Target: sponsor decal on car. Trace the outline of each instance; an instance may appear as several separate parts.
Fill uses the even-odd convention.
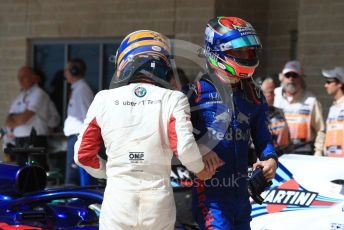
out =
[[[270,190],[265,191],[262,195],[264,201],[262,205],[252,203],[252,212],[251,214],[252,218],[273,213],[281,212],[294,211],[316,208],[325,208],[330,207],[339,203],[344,200],[333,198],[323,196],[316,192],[307,190],[298,183],[293,177],[290,171],[286,168],[280,163],[276,173],[275,179],[273,180],[273,184],[270,188]]]

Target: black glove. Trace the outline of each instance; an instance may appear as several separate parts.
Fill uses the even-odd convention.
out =
[[[248,190],[249,194],[256,203],[261,204],[263,204],[262,203],[264,199],[260,196],[263,191],[265,191],[266,187],[270,186],[272,185],[272,181],[268,182],[265,178],[263,174],[262,168],[257,167],[252,173],[252,175],[249,179],[248,184]]]

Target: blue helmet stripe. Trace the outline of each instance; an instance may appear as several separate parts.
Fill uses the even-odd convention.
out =
[[[142,53],[157,52],[152,49],[153,48],[151,47],[155,45],[144,45],[146,46],[142,46],[136,47],[131,50],[124,55],[121,62],[122,62],[127,59],[129,55],[135,55],[139,53]],[[168,57],[169,53],[169,52],[164,49],[163,48],[159,46],[162,50],[158,52],[161,53]]]
[[[118,50],[120,50],[117,52],[121,53],[129,46],[137,42],[139,42],[145,40],[155,40],[154,38],[150,37],[145,37],[136,39],[128,43],[128,41],[130,38],[129,36],[127,39],[122,42]]]
[[[255,31],[252,29],[248,29],[244,31],[240,31],[236,29],[235,29],[228,32],[223,34],[224,35],[218,35],[217,33],[217,36],[221,37],[221,41],[224,42],[225,42],[242,37],[243,37],[247,36],[252,35],[256,36],[257,35]]]

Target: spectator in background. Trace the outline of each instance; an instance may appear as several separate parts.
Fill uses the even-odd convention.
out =
[[[31,146],[38,147],[47,147],[47,139],[50,116],[49,111],[50,100],[48,95],[36,84],[33,71],[30,67],[24,66],[18,71],[18,79],[21,89],[19,94],[11,105],[9,113],[6,119],[6,127],[13,130],[13,134],[15,138],[15,147],[27,147]],[[47,170],[48,168],[46,157],[45,155],[36,155],[32,158]],[[26,164],[27,160],[27,156],[23,155],[17,155],[16,158],[17,163],[22,166]]]
[[[269,112],[268,116],[269,122],[269,127],[271,131],[275,148],[278,154],[281,155],[283,154],[290,144],[290,139],[289,128],[287,122],[285,118],[282,110],[277,108],[273,106],[275,96],[274,91],[276,87],[274,80],[271,78],[266,78],[262,83],[261,87],[269,107]]]
[[[275,95],[274,106],[283,110],[285,116],[287,120],[290,132],[291,140],[294,145],[294,149],[293,152],[297,154],[315,155],[320,156],[323,154],[323,150],[325,133],[325,125],[322,113],[322,108],[320,103],[313,94],[306,89],[305,83],[303,77],[303,73],[301,65],[299,61],[293,60],[286,63],[281,73],[282,84],[281,88],[277,88],[275,91]]]
[[[47,124],[49,128],[54,128],[58,126],[60,122],[60,116],[53,101],[52,101],[49,96],[48,114],[49,112],[48,120],[48,124]],[[33,69],[33,76],[35,84],[37,84],[40,88],[44,90],[44,86],[45,78],[43,72],[37,69]]]
[[[328,94],[333,97],[334,101],[332,106],[330,108],[326,123],[326,132],[325,145],[324,152],[326,156],[337,157],[344,157],[344,67],[337,67],[331,70],[323,70],[322,74],[326,79],[325,88]]]
[[[43,89],[44,89],[45,82],[45,78],[44,73],[40,70],[36,68],[34,68],[33,71],[34,76],[34,80],[37,85]]]
[[[61,97],[61,92],[65,91],[64,90],[64,80],[65,82],[64,74],[64,70],[62,69],[63,70],[58,70],[54,75],[50,83],[50,90],[51,88],[50,96],[52,100],[56,106],[58,113],[59,111],[60,116],[62,116],[63,112],[63,97]]]
[[[67,83],[71,84],[71,90],[68,104],[67,113],[67,117],[64,123],[64,133],[68,138],[67,150],[66,163],[66,175],[65,182],[66,184],[83,185],[89,184],[91,179],[89,175],[82,169],[77,166],[74,162],[74,145],[81,130],[83,122],[86,116],[87,111],[93,99],[94,95],[91,89],[85,80],[83,79],[86,71],[86,66],[83,60],[79,59],[73,59],[68,62],[64,72]]]

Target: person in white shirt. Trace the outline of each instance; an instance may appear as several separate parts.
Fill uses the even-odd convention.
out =
[[[326,134],[324,150],[325,156],[334,157],[344,157],[344,67],[337,67],[330,70],[323,70],[322,74],[326,79],[325,88],[328,94],[333,97],[334,101],[332,106],[330,108],[326,123]]]
[[[48,124],[47,124],[49,128],[54,128],[58,126],[60,122],[60,116],[54,103],[49,96],[49,102],[48,109],[49,115],[48,120]],[[35,84],[37,84],[40,88],[44,90],[44,77],[42,71],[41,71],[37,69],[33,69],[33,75]]]
[[[7,128],[12,130],[12,133],[15,138],[15,147],[27,147],[31,146],[38,147],[47,147],[47,136],[49,132],[49,127],[58,125],[59,120],[57,117],[53,123],[49,123],[51,116],[50,111],[51,109],[56,111],[56,108],[50,108],[55,105],[50,104],[51,101],[47,93],[44,91],[35,83],[33,71],[30,67],[24,66],[18,72],[18,79],[21,89],[20,93],[12,103],[5,124]],[[47,170],[48,167],[45,155],[34,155],[32,160],[36,161]],[[27,156],[23,155],[17,155],[16,160],[19,165],[24,166],[27,161]]]
[[[66,171],[65,184],[86,185],[90,179],[87,173],[86,173],[74,163],[73,157],[74,155],[74,145],[81,130],[88,109],[93,99],[94,95],[91,89],[87,83],[84,79],[86,68],[84,61],[80,59],[73,59],[68,62],[64,72],[67,82],[71,84],[71,89],[69,101],[67,111],[67,117],[64,123],[64,133],[68,138],[67,150],[66,163]],[[83,177],[79,178],[81,174]],[[86,181],[80,181],[80,179],[84,180]]]

